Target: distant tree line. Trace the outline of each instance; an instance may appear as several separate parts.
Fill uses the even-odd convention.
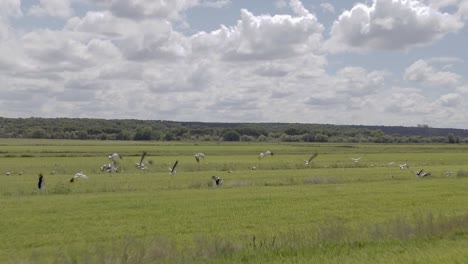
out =
[[[159,120],[155,121],[129,119],[125,120],[90,119],[76,118],[0,118],[0,138],[33,138],[56,139],[103,140],[137,140],[170,141],[249,141],[272,142],[332,142],[357,143],[468,143],[468,130],[458,129],[432,128],[426,125],[413,127],[389,126],[361,126],[317,124],[279,123],[213,123],[191,122],[180,122]]]

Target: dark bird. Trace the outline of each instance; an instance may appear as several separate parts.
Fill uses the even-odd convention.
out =
[[[311,162],[318,154],[319,153],[315,153],[307,160],[305,160],[305,165],[308,166],[309,166]]]
[[[141,158],[139,163],[136,163],[137,168],[144,169],[142,170],[146,169],[146,167],[144,163],[143,165],[143,161],[147,153],[145,152],[147,151],[144,151]]]
[[[416,176],[420,178],[428,176],[430,176],[430,173],[424,172],[423,173],[423,169],[422,169],[418,171],[416,171],[414,172]]]
[[[43,190],[45,185],[45,181],[43,176],[41,172],[39,175],[38,182],[38,189],[42,191]]]
[[[81,178],[87,179],[88,177],[88,176],[81,172],[79,172],[75,174],[70,180],[70,182],[74,183],[72,182],[74,182],[76,178],[80,177]]]
[[[176,160],[176,161],[172,167],[173,168],[169,167],[168,169],[170,174],[175,174],[176,172],[176,167],[178,163],[178,160]]]
[[[223,182],[222,178],[221,178],[217,176],[212,176],[212,178],[215,182],[217,186],[221,186],[223,183]]]

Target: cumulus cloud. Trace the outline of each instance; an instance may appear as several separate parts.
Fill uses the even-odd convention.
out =
[[[404,78],[410,81],[419,82],[427,85],[444,87],[445,86],[449,86],[451,87],[457,85],[460,81],[461,77],[454,73],[447,71],[439,71],[423,60],[419,60],[410,65],[407,69],[406,67]]]
[[[327,2],[324,2],[320,4],[321,9],[325,12],[327,12],[333,14],[335,13],[335,8],[332,4]]]
[[[463,23],[454,15],[443,13],[416,0],[374,0],[372,5],[357,4],[350,10],[343,12],[334,23],[331,30],[331,38],[328,44],[331,49],[337,51],[348,48],[363,49],[388,49],[392,50],[409,48],[413,46],[427,44],[439,39],[446,34],[451,32],[455,32],[463,27]]]
[[[227,60],[256,60],[277,59],[304,54],[310,52],[314,53],[319,53],[322,36],[323,26],[318,22],[316,17],[308,12],[299,1],[291,1],[291,5],[295,13],[301,14],[301,16],[279,15],[264,15],[256,16],[244,8],[241,11],[241,17],[236,26],[230,27],[222,26],[221,29],[207,33],[203,32],[197,34],[192,37],[193,50],[200,52],[215,49]]]
[[[455,93],[448,93],[450,94],[446,94],[440,97],[439,101],[440,105],[447,107],[455,107],[461,104],[462,100],[463,100],[461,96],[459,94]]]
[[[73,12],[71,5],[70,0],[39,0],[39,4],[31,6],[28,12],[28,14],[36,16],[43,16],[47,15],[48,16],[66,18],[71,16]]]
[[[22,16],[21,5],[21,1],[19,0],[3,0],[1,1],[0,2],[0,20],[2,20],[2,18],[13,17],[17,17]]]

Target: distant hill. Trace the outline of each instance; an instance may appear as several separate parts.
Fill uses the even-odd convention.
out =
[[[409,142],[414,143],[425,142],[444,143],[459,143],[468,137],[468,130],[464,129],[442,128],[432,128],[425,125],[419,125],[415,127],[389,126],[334,125],[328,124],[274,123],[185,122],[158,120],[112,119],[68,118],[0,118],[0,137],[7,138],[96,139],[107,140],[195,140],[215,141],[220,140],[265,141],[351,142],[402,143]]]

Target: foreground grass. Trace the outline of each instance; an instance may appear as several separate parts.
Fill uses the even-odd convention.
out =
[[[466,250],[468,243],[468,181],[467,147],[460,145],[452,149],[446,145],[375,145],[255,144],[251,145],[233,144],[222,145],[193,143],[188,144],[109,142],[87,142],[81,146],[79,141],[1,141],[0,171],[25,172],[21,175],[0,176],[0,262],[13,263],[234,263],[409,263],[461,263],[468,258]],[[120,165],[125,170],[117,174],[100,173],[99,168],[111,152],[125,153]],[[139,171],[133,166],[141,151],[156,148],[148,157],[155,161],[147,171]],[[412,169],[423,168],[433,174],[430,178],[418,179],[408,170],[399,170],[398,163],[409,163]],[[70,184],[68,179],[78,170],[85,171],[91,178]],[[46,176],[46,189],[40,193],[36,188],[38,170]],[[170,177],[165,168],[177,158],[180,163],[177,174]],[[208,158],[201,164],[194,163],[193,153],[204,151]],[[321,153],[310,167],[305,167],[302,161],[315,152]],[[223,187],[213,187],[211,174],[224,177]],[[259,161],[258,151],[273,150],[274,156]],[[361,162],[355,164],[349,158],[362,156]],[[451,178],[444,175],[448,170],[456,172]]]

